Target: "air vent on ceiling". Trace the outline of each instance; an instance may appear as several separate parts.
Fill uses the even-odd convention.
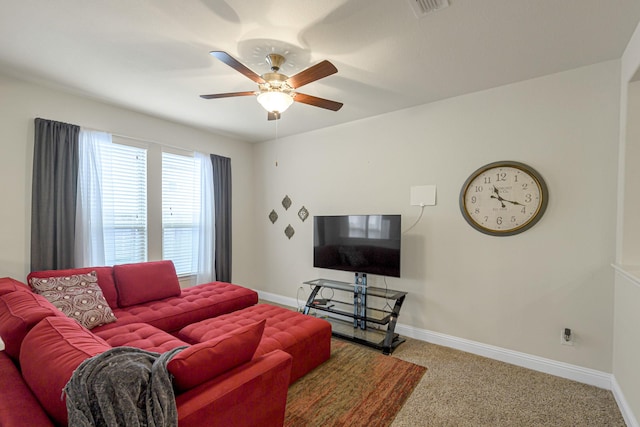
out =
[[[417,17],[422,17],[432,12],[443,9],[449,6],[449,0],[407,0],[410,4],[413,10]]]

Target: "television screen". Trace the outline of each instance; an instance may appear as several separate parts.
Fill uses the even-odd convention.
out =
[[[396,277],[400,277],[401,223],[401,215],[341,215],[337,216],[314,216],[314,267]]]

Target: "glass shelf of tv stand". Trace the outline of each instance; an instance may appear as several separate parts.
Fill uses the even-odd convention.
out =
[[[324,305],[318,305],[314,304],[309,307],[319,311],[333,313],[347,317],[354,317],[353,306],[353,302],[347,302],[332,298],[328,304]],[[390,321],[390,317],[393,313],[391,311],[367,307],[366,310],[366,315],[364,319],[368,322],[380,325],[385,325]]]
[[[390,289],[365,286],[364,311],[365,315],[357,314],[358,310],[354,310],[357,298],[361,297],[355,284],[327,279],[316,279],[302,283],[312,286],[312,291],[305,306],[304,313],[311,314],[309,310],[315,310],[316,315],[324,318],[332,324],[332,335],[369,346],[383,351],[384,354],[389,354],[401,343],[405,341],[394,330],[401,306],[407,293]],[[322,287],[351,293],[354,297],[354,301],[343,301],[332,296],[325,304],[318,304],[318,294]],[[366,303],[370,297],[385,298],[387,302],[384,309],[371,307]],[[393,301],[393,307],[389,306],[389,301]]]
[[[316,279],[302,283],[313,286],[318,286],[350,292],[354,292],[354,284],[346,282],[338,281],[327,279]],[[408,293],[400,291],[390,289],[367,286],[367,295],[394,300],[398,299]]]

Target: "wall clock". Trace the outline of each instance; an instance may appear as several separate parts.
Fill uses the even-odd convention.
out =
[[[481,167],[471,174],[462,187],[459,201],[462,214],[466,221],[475,229],[486,234],[496,236],[508,236],[520,233],[530,228],[539,221],[546,209],[548,202],[548,190],[545,182],[540,174],[528,165],[513,161],[498,161]]]

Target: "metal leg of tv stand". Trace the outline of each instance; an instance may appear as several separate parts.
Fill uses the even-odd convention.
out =
[[[366,273],[355,273],[354,294],[354,328],[358,327],[363,330],[366,330],[367,326],[366,315],[367,317],[367,277]]]
[[[405,296],[403,295],[395,301],[395,302],[387,329],[384,341],[383,342],[383,352],[385,355],[389,355],[394,347],[405,340],[404,339],[396,343],[393,342],[399,338],[395,333],[395,329],[400,310],[402,306]]]
[[[316,297],[316,296],[322,287],[323,286],[317,285],[313,287],[313,288],[303,310],[303,314],[309,314],[309,309]]]

